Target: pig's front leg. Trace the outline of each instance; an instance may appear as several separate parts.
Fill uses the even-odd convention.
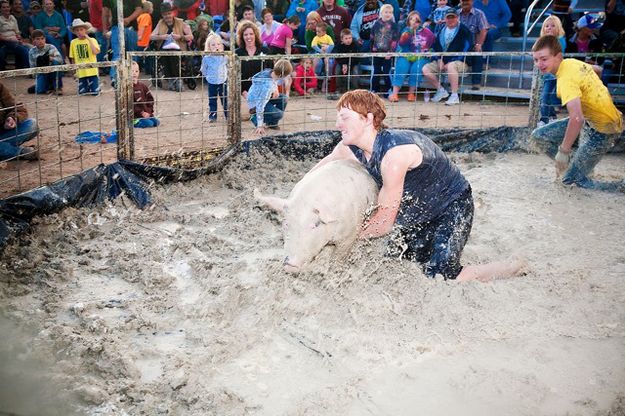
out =
[[[253,194],[255,199],[262,204],[279,213],[283,213],[287,205],[287,201],[286,199],[270,196],[266,196],[262,195],[258,189],[254,189],[254,193]]]

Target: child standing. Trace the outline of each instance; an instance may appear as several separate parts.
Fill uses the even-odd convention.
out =
[[[133,107],[134,119],[133,126],[136,128],[148,128],[160,126],[160,122],[154,115],[154,103],[155,101],[148,87],[143,83],[139,81],[140,70],[137,62],[131,61],[131,72],[133,83]]]
[[[193,38],[195,44],[193,49],[200,51],[204,50],[207,38],[209,34],[213,33],[213,21],[211,16],[204,14],[200,14],[202,15],[197,16],[195,20],[197,23],[197,29],[193,33]]]
[[[140,50],[145,50],[149,46],[150,38],[152,33],[153,25],[152,18],[153,8],[153,4],[149,1],[144,1],[142,4],[142,9],[143,13],[138,16],[137,21],[137,35],[138,39],[137,44]]]
[[[540,119],[538,123],[539,128],[557,119],[555,108],[561,106],[561,102],[556,93],[557,84],[555,76],[549,72],[543,75],[543,89],[541,94],[540,107]],[[566,46],[565,32],[560,19],[555,15],[551,15],[546,18],[542,26],[540,36],[550,35],[555,36],[559,39],[563,52]]]
[[[228,116],[227,105],[227,57],[223,55],[207,55],[202,58],[201,72],[208,84],[209,108],[209,123],[214,123],[217,119],[217,98],[220,97],[226,120]],[[220,36],[212,32],[207,38],[204,50],[211,53],[218,53],[224,51],[224,46]]]
[[[278,92],[278,81],[289,78],[293,70],[291,63],[286,59],[280,59],[274,65],[274,69],[267,69],[263,70],[252,77],[252,85],[249,90],[247,99],[251,117],[250,119],[256,127],[255,134],[260,135],[265,135],[265,124],[270,128],[279,130],[278,123],[282,118],[287,104],[287,96]]]
[[[416,90],[422,76],[422,68],[429,60],[425,58],[415,55],[406,57],[401,56],[397,58],[395,66],[395,71],[392,82],[393,86],[393,92],[388,98],[390,102],[395,102],[399,101],[398,93],[403,85],[406,77],[409,76],[409,89],[407,99],[410,103],[416,101]],[[426,27],[422,27],[420,15],[417,11],[410,12],[406,21],[407,25],[403,30],[399,42],[399,51],[405,53],[410,52],[414,53],[427,52],[430,50],[436,38],[434,34]]]
[[[31,38],[34,46],[29,51],[29,61],[31,67],[43,67],[53,65],[63,65],[63,59],[59,51],[54,45],[46,43],[45,34],[42,30],[37,30],[32,31]],[[36,75],[35,94],[39,94],[52,93],[56,91],[58,95],[62,95],[62,74],[58,71],[47,73],[40,73]]]
[[[313,62],[312,58],[303,58],[298,66],[296,67],[293,85],[295,89],[300,96],[306,95],[308,97],[314,94],[318,81],[313,66]]]
[[[350,84],[353,89],[357,88],[356,68],[359,62],[358,58],[353,58],[347,57],[345,58],[336,58],[336,66],[335,70],[337,93],[328,96],[331,99],[339,99],[338,93],[342,94],[347,91]],[[346,54],[359,52],[359,46],[353,40],[353,36],[350,29],[344,28],[340,34],[340,42],[335,49],[335,53]]]
[[[384,4],[380,9],[380,18],[375,22],[371,32],[371,44],[372,52],[394,52],[397,46],[399,35],[399,31],[398,24],[394,21],[393,8],[390,4]],[[383,57],[373,57],[373,68],[371,84],[371,92],[380,93],[380,86],[382,78],[384,78],[387,90],[391,85],[390,75],[389,75],[392,65],[392,56],[388,55]]]
[[[432,26],[432,32],[437,35],[444,26],[445,28],[445,18],[447,11],[452,8],[446,4],[449,2],[446,0],[437,0],[437,8],[432,11],[426,22],[425,27],[430,26],[426,23],[431,22]]]
[[[146,50],[149,45],[153,27],[152,15],[153,11],[153,4],[149,1],[144,1],[142,4],[142,14],[139,15],[137,19],[137,46],[139,51]],[[138,57],[139,60],[145,72],[148,65],[153,66],[153,57]]]
[[[80,19],[74,19],[71,28],[76,38],[71,41],[70,46],[69,58],[74,64],[89,63],[93,63],[97,62],[97,55],[100,51],[97,40],[88,36],[87,33],[92,27],[89,22],[85,22]],[[89,68],[87,69],[78,69],[77,73],[79,80],[79,84],[78,95],[100,95],[100,90],[98,72],[98,68]]]

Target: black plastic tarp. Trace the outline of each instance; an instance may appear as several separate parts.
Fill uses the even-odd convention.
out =
[[[100,165],[56,182],[0,201],[0,250],[5,246],[10,238],[28,228],[31,219],[36,216],[55,213],[67,207],[84,207],[95,206],[116,198],[123,193],[139,207],[144,208],[151,203],[149,188],[153,183],[165,183],[191,180],[203,175],[219,171],[233,157],[243,157],[253,151],[269,152],[286,158],[299,160],[320,158],[330,153],[340,139],[339,131],[320,131],[267,137],[234,145],[212,160],[205,167],[196,169],[183,169],[146,165],[130,161],[122,160],[109,165]],[[415,129],[431,137],[444,151],[471,152],[505,152],[515,150],[525,150],[529,132],[528,128],[501,127],[485,129]]]

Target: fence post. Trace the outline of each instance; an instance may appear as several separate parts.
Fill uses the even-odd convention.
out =
[[[120,84],[125,84],[126,92],[126,113],[121,113],[126,115],[126,141],[128,154],[127,152],[127,160],[134,160],[135,156],[134,131],[134,101],[132,71],[132,67],[133,57],[131,51],[129,54],[130,59],[125,60],[124,64],[127,77],[122,81],[120,80]]]
[[[230,54],[230,72],[228,76],[229,87],[228,85],[229,96],[232,100],[230,104],[230,110],[228,116],[228,129],[227,133],[230,141],[233,144],[240,142],[242,134],[241,131],[241,85],[240,80],[241,74],[241,62],[237,55],[232,52]]]
[[[540,115],[539,116],[540,102],[540,93],[542,90],[543,82],[543,78],[540,73],[537,67],[534,67],[532,74],[532,79],[530,99],[529,108],[529,115],[528,126],[532,129],[536,128]]]
[[[127,115],[128,109],[128,68],[126,64],[125,35],[123,8],[123,0],[117,0],[116,4],[118,35],[120,51],[120,60],[117,64],[116,96],[117,124],[118,145],[117,150],[117,155],[118,159],[131,159],[131,153],[127,139],[128,119]]]

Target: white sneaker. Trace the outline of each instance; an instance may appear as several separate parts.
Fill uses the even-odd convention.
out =
[[[460,102],[459,97],[457,93],[452,93],[449,97],[445,104],[446,105],[450,106],[453,105],[460,104]]]
[[[431,99],[432,102],[438,102],[445,98],[446,98],[450,95],[449,94],[445,89],[439,88],[436,93]]]

